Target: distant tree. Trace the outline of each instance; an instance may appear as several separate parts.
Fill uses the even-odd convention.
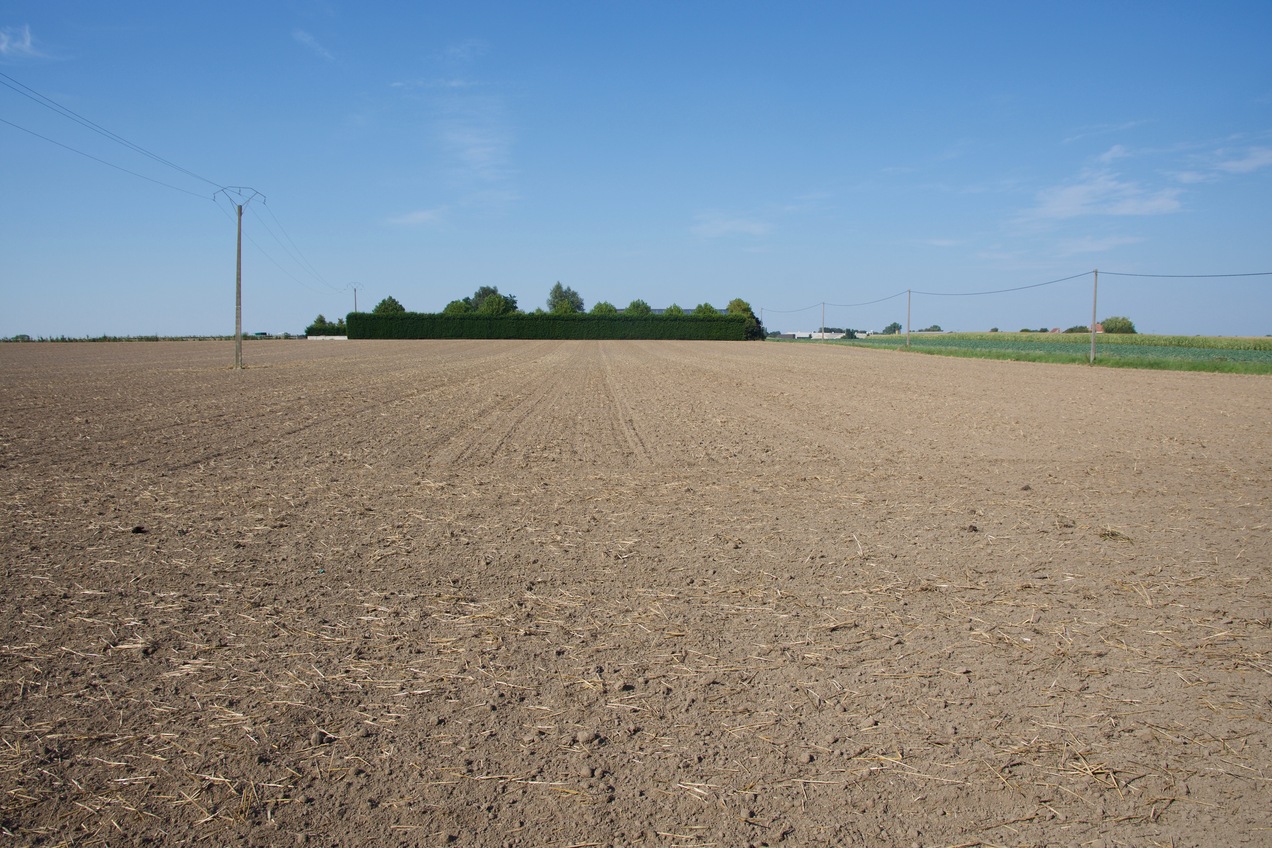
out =
[[[496,286],[480,286],[471,297],[466,299],[472,311],[485,315],[494,315],[509,314],[517,311],[517,301],[514,295],[500,293]]]
[[[652,309],[648,303],[640,299],[635,299],[623,310],[625,314],[638,317],[646,317],[652,315]]]
[[[376,315],[399,315],[407,313],[405,307],[393,297],[389,296],[384,299],[375,306],[371,314]]]
[[[559,280],[550,291],[547,302],[549,312],[557,314],[564,314],[579,313],[584,311],[584,302],[582,298],[576,291],[569,287],[563,287]]]
[[[677,304],[674,303],[665,309],[663,314],[666,316],[671,316],[676,317],[685,315],[684,309]]]
[[[514,314],[517,310],[515,297],[494,292],[478,301],[474,298],[477,305],[474,311],[479,315],[496,316]]]
[[[928,332],[939,333],[944,332],[938,324],[934,324],[918,332]]]
[[[888,335],[898,334],[902,329],[902,325],[898,322],[894,322],[884,327],[881,334]]]
[[[1066,334],[1082,334],[1090,332],[1090,327],[1086,325],[1075,325],[1062,331]]]
[[[589,312],[594,315],[617,315],[619,310],[612,304],[606,301],[598,301]]]
[[[702,303],[695,307],[691,314],[697,317],[714,317],[720,314],[715,307],[708,303]]]
[[[745,340],[763,340],[766,336],[763,326],[755,315],[749,303],[739,298],[735,298],[729,302],[726,308],[727,314],[741,315],[746,319],[745,332]]]
[[[472,311],[469,301],[465,298],[451,301],[446,305],[442,311],[442,315],[456,315],[467,314]]]
[[[995,333],[999,332],[999,328],[995,326],[996,327],[991,327],[989,331],[991,333]]]
[[[1101,323],[1105,333],[1128,334],[1136,334],[1137,332],[1133,323],[1129,318],[1122,316],[1114,316],[1104,319]]]
[[[321,312],[306,329],[305,336],[318,336],[341,335],[345,335],[345,328],[343,319],[340,319],[338,323],[332,324]]]

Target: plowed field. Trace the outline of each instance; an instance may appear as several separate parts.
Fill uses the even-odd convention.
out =
[[[246,371],[234,372],[228,343],[0,344],[0,590],[0,827],[8,844],[623,845],[1272,845],[1272,378],[947,359],[841,347],[685,342],[291,342],[248,343]]]

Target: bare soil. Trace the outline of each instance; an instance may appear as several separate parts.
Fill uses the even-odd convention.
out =
[[[239,373],[229,343],[0,344],[0,589],[0,840],[15,845],[243,844],[533,846],[630,845],[1272,845],[1272,378],[963,360],[816,345],[634,342],[276,342],[249,342]]]

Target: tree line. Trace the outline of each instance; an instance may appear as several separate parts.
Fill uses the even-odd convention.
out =
[[[558,281],[549,292],[545,308],[536,308],[531,314],[581,315],[621,315],[645,318],[655,317],[655,310],[643,299],[635,299],[622,309],[607,301],[600,301],[585,311],[583,298],[578,292]],[[497,286],[481,286],[472,295],[449,302],[440,314],[450,316],[473,315],[492,317],[525,313],[520,309],[515,295],[500,292]],[[661,315],[671,317],[695,316],[700,317],[713,317],[722,314],[742,315],[746,320],[746,339],[761,340],[767,335],[749,303],[736,297],[722,310],[703,302],[689,311],[674,303],[662,311]],[[405,315],[408,311],[396,298],[389,296],[380,301],[371,311],[372,315]],[[344,319],[339,320],[340,332],[333,332],[336,326],[320,315],[307,331],[307,335],[335,335],[344,333]]]

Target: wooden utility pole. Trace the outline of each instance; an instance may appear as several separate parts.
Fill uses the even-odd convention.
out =
[[[243,367],[242,354],[242,326],[241,311],[242,269],[241,265],[242,223],[243,205],[237,204],[237,239],[236,262],[236,305],[235,328],[235,369],[240,371]]]

